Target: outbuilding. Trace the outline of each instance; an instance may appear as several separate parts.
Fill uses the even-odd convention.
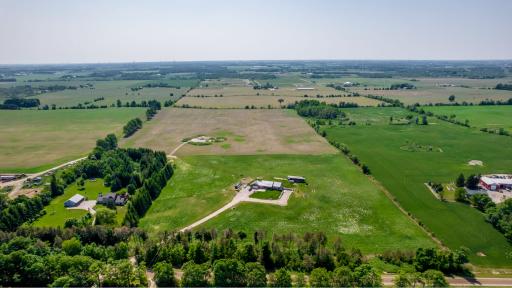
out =
[[[287,176],[288,181],[292,183],[305,183],[306,181],[306,179],[304,177],[300,176]]]
[[[480,178],[480,186],[481,186],[487,190],[493,191],[504,190],[508,190],[512,189],[512,175],[502,174],[497,174],[493,175],[485,175]]]
[[[281,182],[277,182],[264,180],[256,180],[258,181],[254,181],[251,185],[251,189],[257,190],[258,189],[273,190],[282,191],[283,189],[282,183]]]
[[[64,206],[69,208],[70,207],[75,207],[79,205],[79,204],[85,200],[85,197],[79,194],[76,194],[73,196],[64,203]]]

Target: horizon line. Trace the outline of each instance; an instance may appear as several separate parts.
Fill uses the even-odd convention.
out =
[[[131,64],[154,63],[190,63],[209,62],[213,63],[218,62],[302,62],[342,61],[362,61],[360,62],[369,61],[383,61],[381,62],[390,61],[402,62],[411,61],[426,62],[430,61],[435,62],[471,62],[469,61],[478,62],[494,62],[492,61],[501,62],[512,61],[512,58],[507,59],[503,58],[492,58],[484,59],[480,58],[454,59],[419,59],[392,58],[386,59],[342,58],[327,58],[325,59],[320,58],[316,59],[221,59],[199,60],[161,60],[127,61],[108,61],[86,62],[51,62],[29,63],[0,63],[0,66],[27,66],[50,65],[90,65],[113,64]]]

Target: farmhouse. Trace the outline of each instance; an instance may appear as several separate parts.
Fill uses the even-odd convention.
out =
[[[300,176],[287,176],[288,181],[292,183],[305,183],[306,181],[306,179],[304,177]]]
[[[100,204],[107,205],[105,204],[113,203],[118,206],[122,206],[125,205],[128,199],[128,195],[126,194],[118,194],[110,192],[104,195],[100,193],[97,199],[97,203]]]
[[[283,189],[282,183],[281,182],[277,182],[264,180],[256,180],[258,181],[254,181],[251,185],[251,189],[255,190],[262,189],[269,190],[273,190],[282,191]]]
[[[480,185],[484,188],[488,190],[494,191],[505,190],[511,190],[512,188],[512,175],[504,174],[496,174],[492,175],[485,175],[480,178]]]
[[[64,206],[69,208],[70,207],[75,207],[79,205],[79,204],[85,200],[85,197],[79,194],[75,194],[75,195],[71,197],[71,198],[66,201],[65,200]]]

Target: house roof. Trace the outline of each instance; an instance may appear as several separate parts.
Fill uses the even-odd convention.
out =
[[[79,194],[75,194],[75,195],[68,199],[68,201],[70,201],[76,203],[77,203],[83,200],[84,198],[85,197]]]
[[[281,182],[277,182],[265,180],[259,180],[252,183],[254,184],[261,187],[271,188],[274,187],[282,187],[282,183]]]

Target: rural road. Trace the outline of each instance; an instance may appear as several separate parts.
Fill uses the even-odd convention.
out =
[[[12,199],[17,197],[23,185],[27,178],[33,178],[41,176],[47,173],[61,168],[70,165],[72,165],[87,158],[88,157],[81,157],[83,158],[76,159],[62,164],[49,169],[45,170],[44,171],[32,174],[26,174],[26,177],[13,181],[6,182],[2,183],[0,183],[0,188],[6,187],[9,186],[13,186],[13,189],[9,192],[8,196]]]
[[[452,277],[446,277],[447,282],[452,286],[476,286],[497,287],[512,287],[512,278],[474,278]],[[382,275],[382,281],[384,286],[394,286],[393,280],[396,275],[390,274]]]
[[[241,202],[249,202],[274,205],[286,206],[289,198],[293,191],[288,189],[283,191],[280,198],[276,200],[269,200],[263,199],[249,198],[253,191],[251,191],[249,186],[244,186],[234,197],[229,203],[219,209],[215,211],[203,218],[180,230],[182,232],[192,229],[200,225],[217,216],[227,210],[235,206]]]

